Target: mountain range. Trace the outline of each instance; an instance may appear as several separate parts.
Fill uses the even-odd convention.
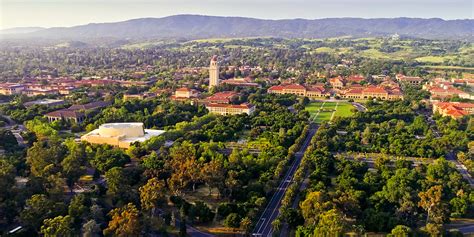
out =
[[[474,37],[474,19],[456,20],[446,20],[435,18],[426,19],[414,18],[380,18],[374,19],[352,18],[332,18],[308,20],[304,19],[269,20],[240,17],[227,17],[192,15],[175,15],[161,18],[143,18],[111,23],[95,23],[70,27],[36,28],[22,28],[23,30],[16,28],[0,31],[1,37],[6,38],[34,38],[79,40],[99,38],[112,38],[132,40],[149,39],[184,39],[258,37],[307,38],[320,38],[346,36],[360,37],[387,36],[397,34],[403,37],[434,39],[455,39],[472,41]]]

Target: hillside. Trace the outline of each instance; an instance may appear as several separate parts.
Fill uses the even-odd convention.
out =
[[[270,36],[274,37],[305,38],[319,38],[345,36],[362,37],[391,35],[396,33],[402,36],[432,39],[465,39],[470,40],[474,39],[474,20],[453,20],[409,18],[379,19],[345,18],[334,18],[310,20],[303,19],[271,20],[237,17],[225,17],[190,15],[178,15],[160,18],[144,18],[112,23],[96,23],[72,27],[61,27],[45,29],[29,33],[11,35],[7,37],[28,38],[85,39],[109,37],[123,39],[161,39],[178,38],[193,39],[223,37],[263,37]]]

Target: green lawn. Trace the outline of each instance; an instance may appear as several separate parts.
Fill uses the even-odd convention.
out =
[[[313,122],[317,123],[321,123],[326,121],[330,121],[334,117],[347,117],[353,114],[351,110],[353,107],[351,103],[345,102],[312,102],[307,105],[305,109],[310,113],[310,117]]]

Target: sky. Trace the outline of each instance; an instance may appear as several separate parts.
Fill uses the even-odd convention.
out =
[[[286,19],[299,18],[314,19],[336,17],[387,18],[398,17],[438,18],[449,19],[473,19],[474,11],[473,0],[0,0],[0,29],[19,27],[56,27],[80,25],[90,23],[113,22],[146,17],[161,17],[179,14],[193,14],[223,16],[238,16],[269,19]]]

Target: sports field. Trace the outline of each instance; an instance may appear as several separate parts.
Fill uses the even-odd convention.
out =
[[[325,121],[329,121],[336,117],[347,117],[353,115],[352,108],[354,108],[352,104],[348,102],[312,102],[304,108],[310,113],[310,118],[313,122],[317,123],[321,123]]]

